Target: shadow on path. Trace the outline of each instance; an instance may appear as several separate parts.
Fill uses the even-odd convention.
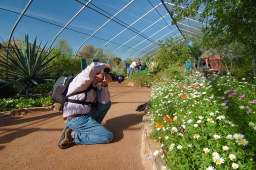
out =
[[[0,146],[0,150],[4,149],[6,147],[4,146]]]
[[[110,102],[113,104],[126,103],[135,103],[140,104],[141,103],[145,103],[145,101],[116,101],[114,102]]]
[[[4,135],[5,136],[0,136],[0,144],[8,143],[16,139],[27,135],[36,131],[61,131],[63,130],[58,128],[50,129],[34,128],[30,128],[28,129],[20,129],[15,131],[15,132]],[[3,146],[0,146],[0,150],[2,149],[1,147]],[[13,129],[9,129],[11,131]],[[5,129],[5,130],[9,130],[7,129]]]
[[[51,113],[38,116],[36,116],[28,118],[22,119],[22,115],[21,117],[15,116],[10,116],[4,117],[1,119],[0,120],[0,127],[13,125],[25,123],[32,121],[49,118],[55,117],[61,115],[61,113],[59,112],[53,112]]]
[[[140,127],[130,128],[129,127],[140,123],[142,122],[142,118],[144,114],[131,113],[133,114],[128,114],[112,118],[112,119],[107,120],[104,126],[113,132],[114,136],[114,140],[111,142],[117,142],[123,138],[123,132],[125,129],[132,130],[137,130],[141,129]]]

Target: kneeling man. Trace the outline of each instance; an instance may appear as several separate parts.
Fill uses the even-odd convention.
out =
[[[102,120],[109,109],[111,105],[110,97],[108,89],[108,83],[111,79],[110,75],[104,70],[109,69],[111,67],[107,64],[97,62],[93,62],[73,79],[68,88],[67,96],[70,96],[64,104],[63,111],[63,117],[65,121],[66,125],[59,140],[58,144],[59,148],[64,149],[72,146],[76,144],[90,144],[109,143],[113,138],[113,134],[111,132],[101,125]],[[83,93],[79,92],[83,91]]]

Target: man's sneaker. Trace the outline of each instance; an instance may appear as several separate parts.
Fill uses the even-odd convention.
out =
[[[62,130],[60,138],[58,142],[58,146],[59,146],[61,142],[64,138],[65,136],[65,132],[67,129],[67,127],[63,127],[65,128]]]
[[[67,127],[65,127],[61,135],[60,139],[58,143],[59,148],[64,149],[68,148],[74,145],[73,139],[71,135],[72,129],[71,129]]]

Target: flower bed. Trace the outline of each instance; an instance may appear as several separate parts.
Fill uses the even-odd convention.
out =
[[[255,170],[256,134],[256,86],[249,84],[245,81],[239,82],[229,76],[221,77],[216,77],[211,81],[207,81],[199,74],[194,74],[193,76],[187,77],[183,80],[175,80],[163,83],[153,86],[151,99],[150,110],[155,129],[151,135],[161,143],[161,148],[162,158],[166,161],[167,167],[173,170],[208,169],[206,170],[221,169],[238,169]]]
[[[4,99],[0,99],[0,111],[6,111],[14,109],[19,109],[32,107],[49,106],[52,104],[52,100],[51,97],[41,97],[37,98],[34,98],[36,99],[30,98],[20,98],[14,99],[8,98]]]

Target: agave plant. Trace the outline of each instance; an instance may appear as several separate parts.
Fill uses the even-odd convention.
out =
[[[37,37],[31,44],[29,41],[29,35],[25,35],[25,40],[22,46],[16,44],[18,43],[13,40],[10,46],[9,52],[4,55],[0,56],[0,71],[4,71],[7,72],[7,81],[13,82],[19,89],[20,93],[24,93],[29,96],[29,90],[34,86],[36,86],[41,83],[50,78],[51,72],[51,66],[48,64],[56,57],[51,55],[51,50],[46,47],[46,43],[42,48],[41,43],[37,44]]]

